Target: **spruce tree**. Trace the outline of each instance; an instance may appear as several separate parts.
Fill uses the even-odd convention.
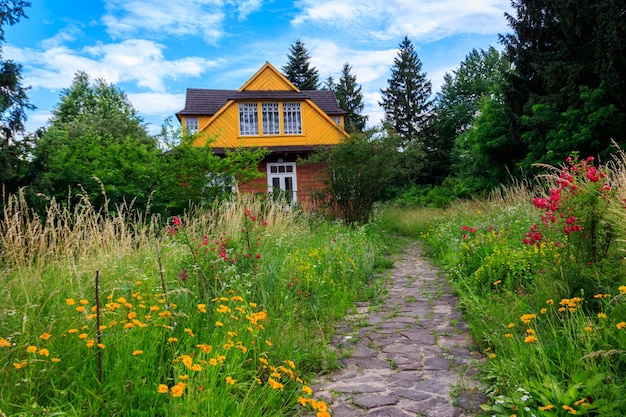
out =
[[[379,102],[385,112],[385,122],[402,138],[403,146],[411,144],[425,147],[428,139],[428,125],[433,112],[433,102],[431,98],[431,83],[422,72],[422,64],[411,41],[405,36],[400,46],[397,56],[391,69],[391,77],[388,81],[388,88],[381,90],[383,102]]]
[[[346,62],[342,69],[342,74],[338,83],[335,87],[335,93],[341,108],[347,112],[345,119],[345,128],[349,133],[362,132],[365,128],[367,117],[361,114],[364,108],[363,99],[363,95],[361,91],[361,86],[356,83],[356,76],[351,74],[351,66]]]
[[[310,65],[310,56],[303,42],[297,39],[294,44],[290,46],[290,52],[288,55],[288,63],[282,67],[282,70],[288,80],[294,84],[300,90],[318,90],[319,75],[317,69]]]

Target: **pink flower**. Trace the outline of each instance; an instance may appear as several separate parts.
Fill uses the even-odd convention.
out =
[[[182,226],[182,222],[180,218],[177,216],[173,216],[171,220],[173,225],[179,227],[177,226]]]

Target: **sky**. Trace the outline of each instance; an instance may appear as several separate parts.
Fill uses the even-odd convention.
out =
[[[5,29],[5,43],[2,47],[2,59],[10,59],[23,66],[23,85],[29,88],[27,95],[36,109],[27,113],[26,131],[31,132],[47,124],[53,109],[60,101],[62,90],[70,87],[77,71],[86,72],[92,80],[102,79],[123,91],[146,124],[150,133],[156,134],[166,119],[184,108],[186,88],[238,89],[267,61],[279,70],[287,63],[290,46],[297,40],[303,42],[322,81],[331,76],[338,81],[344,63],[349,63],[363,94],[369,127],[379,124],[384,114],[378,103],[381,99],[381,89],[386,88],[400,43],[406,35],[414,46],[427,79],[431,81],[433,94],[440,90],[444,75],[453,73],[473,49],[501,48],[498,35],[510,32],[504,12],[511,13],[510,0],[135,0],[31,0],[32,5],[24,10],[28,17]]]

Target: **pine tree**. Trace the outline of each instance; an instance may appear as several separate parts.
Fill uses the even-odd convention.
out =
[[[30,151],[30,144],[28,140],[14,141],[17,135],[23,133],[26,119],[26,111],[35,108],[31,105],[26,93],[27,88],[22,86],[22,66],[10,60],[2,60],[2,45],[5,41],[4,26],[16,24],[21,18],[25,17],[24,8],[29,7],[31,3],[21,0],[5,0],[0,2],[0,187],[4,186],[4,191],[11,193],[16,191],[18,187],[26,185],[26,179],[28,168],[28,159],[27,155]]]
[[[288,55],[288,63],[282,67],[282,70],[288,80],[294,84],[300,90],[318,90],[319,75],[316,68],[310,66],[310,56],[303,42],[297,39],[294,44],[290,46],[290,52]]]
[[[391,71],[391,77],[388,81],[388,88],[381,90],[383,102],[379,102],[385,112],[385,121],[402,139],[404,147],[409,144],[426,146],[429,121],[433,112],[433,102],[431,98],[431,82],[426,78],[426,74],[421,72],[422,64],[411,41],[406,36],[400,44],[400,48]]]
[[[349,133],[362,132],[365,128],[367,117],[361,114],[364,108],[363,99],[363,95],[361,91],[361,86],[356,83],[356,76],[351,74],[351,66],[346,62],[342,69],[342,74],[338,83],[335,87],[335,93],[341,108],[347,112],[345,119],[345,125],[346,129]]]

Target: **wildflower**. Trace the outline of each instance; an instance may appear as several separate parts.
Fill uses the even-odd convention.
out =
[[[65,300],[67,305],[71,305],[70,306],[75,304],[75,300],[72,298],[68,298]]]
[[[587,326],[582,329],[587,332],[590,332],[594,329],[590,326]]]
[[[553,406],[555,405],[549,404],[545,406],[540,406],[538,407],[540,411],[546,411],[551,409],[555,407]]]
[[[550,304],[550,305],[554,304],[554,300],[552,299],[548,299],[547,301],[546,299],[546,304]]]
[[[188,355],[183,355],[179,357],[179,358],[187,368],[190,368],[192,365],[193,359]]]
[[[158,389],[157,388],[158,393],[167,393],[169,390],[168,386],[164,384],[159,384]]]
[[[271,341],[270,340],[266,340],[265,343],[269,346],[271,347],[273,345]]]
[[[61,360],[60,358],[54,357],[52,359],[51,357],[51,362],[56,363],[60,362]]]
[[[305,386],[302,387],[302,392],[303,390],[306,394],[311,395],[312,395],[312,391],[313,392],[311,388],[310,387],[305,385]]]
[[[184,331],[191,337],[195,337],[194,333],[193,333],[192,329],[187,328],[186,327]]]
[[[498,280],[492,283],[494,284],[492,285],[496,286],[502,283],[502,280]]]
[[[260,362],[265,365],[268,365],[268,363],[267,359],[266,359],[262,357],[260,357],[259,359],[259,363]]]
[[[45,348],[41,348],[43,349],[40,349],[38,353],[42,356],[44,356],[48,357],[49,355],[49,350]]]
[[[133,356],[138,356],[143,354],[143,351],[141,350],[134,350],[132,353]]]
[[[529,324],[531,320],[536,318],[536,314],[525,314],[521,316],[520,319],[524,324]]]
[[[225,325],[222,322],[218,321],[216,321],[215,324],[216,327],[222,327]]]
[[[621,322],[616,325],[617,329],[622,330],[620,329],[625,329],[626,327],[626,322]]]
[[[509,329],[514,327],[516,325],[513,323],[509,323],[507,326]]]
[[[532,343],[538,340],[535,336],[531,335],[525,337],[524,342],[527,343]]]
[[[24,367],[23,363],[13,363],[12,365],[17,369],[19,370],[20,369]]]
[[[597,317],[601,319],[606,319],[607,317],[607,315],[605,313],[601,312],[597,314]]]
[[[328,410],[327,404],[323,401],[317,401],[317,405],[316,403],[317,409],[318,411],[325,412]]]
[[[493,359],[497,357],[498,356],[494,353],[492,353],[488,355],[489,359]]]
[[[43,340],[47,340],[52,336],[49,333],[45,332],[43,333],[38,337]]]
[[[209,364],[213,366],[215,366],[219,363],[218,362],[215,358],[210,358],[209,360]]]
[[[571,414],[577,414],[577,411],[573,408],[567,405],[563,405],[562,408],[566,411],[567,411]]]
[[[534,329],[529,328],[529,329],[526,330],[526,333],[531,335],[535,334],[535,333]]]
[[[75,328],[70,329],[68,330],[68,334],[74,334],[79,332],[79,330]]]
[[[575,402],[574,404],[578,406],[581,405],[584,407],[587,406],[586,401],[586,399],[585,398],[581,398],[581,399]]]
[[[621,286],[618,288],[621,294],[626,294],[626,285],[622,285],[624,286]]]
[[[268,379],[268,383],[272,389],[283,390],[284,386],[282,383],[278,382],[272,378],[271,377]]]
[[[173,225],[177,227],[182,226],[182,220],[177,216],[173,216],[171,219]]]
[[[226,383],[230,385],[236,384],[234,383],[236,382],[231,376],[227,376],[225,379]]]
[[[29,353],[33,353],[37,352],[38,348],[35,346],[28,346],[26,349],[27,352]]]
[[[210,354],[212,349],[212,346],[207,344],[197,344],[196,347],[200,349],[203,353],[208,354]]]
[[[78,312],[81,313],[85,311],[85,310],[84,306],[78,306],[74,309]]]
[[[505,338],[512,338],[513,335],[511,333],[507,333],[503,336],[505,336]]]
[[[106,345],[102,343],[98,343],[97,346],[100,349],[105,349],[106,347]]]
[[[168,337],[168,342],[173,343],[178,341],[178,338],[174,337],[170,337],[169,339]]]
[[[176,397],[180,397],[183,395],[186,384],[179,382],[179,383],[171,388],[171,390],[172,396]]]
[[[542,308],[540,311],[541,314],[546,314],[547,312],[547,308]]]
[[[7,347],[11,346],[11,343],[7,340],[4,338],[0,338],[0,347]]]
[[[206,313],[207,312],[206,305],[207,304],[198,304],[197,306],[198,310],[202,313]]]
[[[91,339],[86,342],[86,346],[87,348],[91,348],[95,345],[95,341]]]

